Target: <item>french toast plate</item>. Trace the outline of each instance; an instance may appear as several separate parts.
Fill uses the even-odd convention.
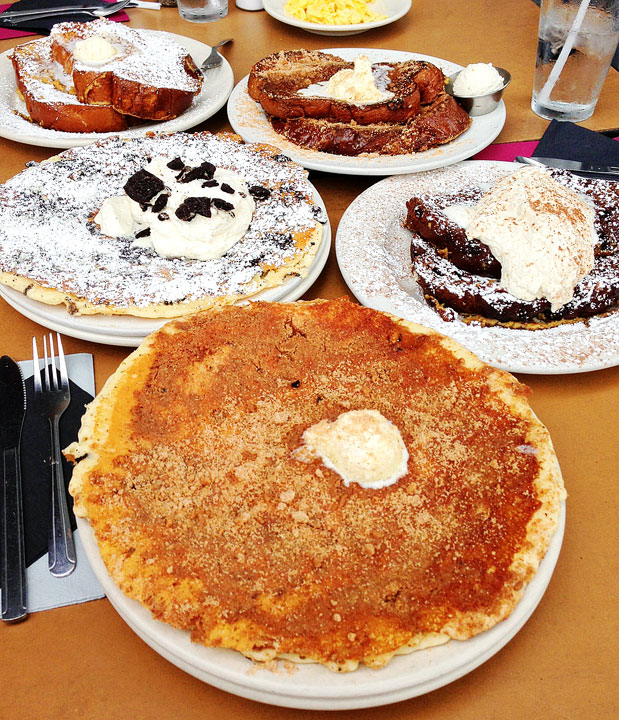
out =
[[[368,9],[379,15],[386,16],[378,20],[362,23],[343,24],[339,25],[303,21],[288,14],[285,9],[288,0],[263,0],[263,6],[267,14],[286,24],[303,29],[314,34],[333,36],[344,36],[357,34],[395,22],[406,14],[411,8],[412,0],[375,0],[368,4]]]
[[[522,598],[510,616],[490,629],[466,641],[451,641],[445,644],[394,657],[386,667],[376,670],[363,666],[351,673],[335,673],[320,665],[310,663],[295,665],[280,662],[262,667],[233,650],[205,647],[191,642],[189,632],[180,630],[154,619],[149,611],[138,602],[125,596],[109,575],[99,553],[98,546],[88,520],[77,518],[78,528],[87,557],[110,602],[131,629],[159,654],[178,667],[195,677],[230,693],[264,703],[286,707],[317,710],[338,710],[371,707],[397,702],[421,695],[448,684],[470,672],[495,654],[512,639],[533,613],[548,586],[560,551],[565,525],[565,503],[562,501],[558,527],[537,572],[527,587]]]
[[[339,224],[336,239],[336,255],[341,272],[349,288],[361,303],[378,310],[386,311],[454,338],[489,364],[511,372],[543,374],[564,374],[586,372],[619,365],[619,310],[581,322],[569,323],[546,329],[530,330],[469,325],[459,320],[446,321],[426,303],[421,289],[412,275],[410,254],[411,232],[402,226],[406,216],[406,203],[412,196],[462,188],[473,182],[480,186],[488,186],[518,168],[517,164],[495,161],[467,161],[451,167],[424,173],[390,177],[373,185],[356,198],[346,210]]]
[[[129,347],[138,347],[146,336],[158,329],[172,318],[143,318],[131,316],[89,315],[71,315],[63,305],[50,305],[37,301],[10,287],[0,284],[0,296],[19,313],[45,327],[73,337],[97,343]],[[328,220],[323,226],[323,232],[320,246],[306,276],[287,278],[280,286],[264,289],[252,296],[248,300],[291,302],[301,297],[313,284],[319,276],[328,258],[331,244],[331,228]],[[323,200],[314,188],[314,200],[327,216]]]
[[[14,71],[9,56],[10,50],[0,54],[0,136],[15,141],[39,146],[64,149],[87,144],[106,137],[119,134],[125,137],[140,137],[149,132],[172,132],[189,129],[209,118],[224,106],[234,86],[234,78],[231,66],[225,59],[218,69],[210,71],[201,91],[195,98],[191,106],[178,117],[168,121],[147,123],[118,133],[70,133],[43,128],[19,115],[27,110],[17,95]],[[209,45],[184,36],[152,30],[147,32],[168,35],[171,40],[184,47],[191,55],[198,67],[210,53],[211,49]]]
[[[291,158],[308,169],[340,174],[359,175],[391,175],[417,172],[447,166],[469,158],[491,144],[501,131],[506,119],[505,103],[502,99],[494,111],[486,115],[472,118],[472,123],[467,131],[449,143],[422,152],[399,155],[363,155],[352,157],[328,153],[300,147],[275,132],[260,105],[249,96],[247,89],[248,75],[236,85],[229,98],[227,106],[228,118],[234,130],[247,142],[263,142],[277,146]],[[333,48],[321,50],[351,61],[360,54],[366,55],[372,63],[389,61],[400,62],[412,59],[428,61],[439,67],[447,77],[463,67],[458,64],[431,56],[401,51],[369,48]]]

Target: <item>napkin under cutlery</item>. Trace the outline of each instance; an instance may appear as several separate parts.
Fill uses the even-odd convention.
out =
[[[32,410],[34,406],[33,395],[32,361],[19,362],[25,380],[27,397],[27,411],[22,434],[22,486],[24,513],[27,597],[28,613],[105,597],[104,593],[92,570],[84,553],[77,530],[74,535],[77,555],[77,565],[75,571],[67,578],[55,578],[49,573],[47,558],[48,533],[50,520],[50,434],[48,422]],[[95,391],[94,384],[93,357],[89,354],[75,354],[65,356],[70,380],[71,402],[60,421],[61,446],[65,447],[77,437],[85,405],[93,399]],[[70,479],[72,466],[63,459],[66,482]],[[75,519],[71,511],[72,526],[75,531]],[[68,496],[69,506],[72,509],[72,498]]]
[[[613,165],[619,165],[619,142],[609,137],[571,122],[561,122],[552,120],[534,151],[531,157],[552,157],[594,164]]]

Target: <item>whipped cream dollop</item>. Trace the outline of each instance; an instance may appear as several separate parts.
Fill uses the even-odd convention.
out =
[[[394,93],[386,90],[389,80],[387,67],[373,68],[367,56],[361,55],[354,59],[354,69],[344,69],[334,74],[329,80],[314,83],[297,91],[297,95],[315,97],[326,97],[362,105],[385,101],[393,97]]]
[[[73,50],[73,56],[75,60],[86,64],[95,65],[104,64],[114,57],[118,52],[114,45],[104,38],[100,36],[93,36],[86,39],[76,41]]]
[[[499,73],[491,63],[474,63],[468,65],[459,73],[454,82],[453,87],[454,94],[466,97],[475,97],[495,92],[503,87],[504,81]]]
[[[376,102],[384,99],[384,94],[375,84],[371,63],[366,55],[360,55],[354,59],[354,68],[341,70],[331,77],[327,83],[326,90],[330,97],[348,102]]]
[[[557,310],[572,299],[575,286],[594,266],[594,247],[597,241],[593,208],[575,192],[559,184],[543,168],[523,167],[495,184],[473,208],[450,207],[444,213],[464,228],[469,238],[478,240],[486,244],[501,265],[501,285],[515,297],[528,301],[544,298],[550,300],[552,312]]]
[[[106,199],[94,219],[103,234],[114,237],[134,236],[134,245],[152,249],[161,257],[206,260],[221,257],[242,238],[250,225],[255,207],[255,202],[243,178],[239,174],[204,163],[198,168],[187,166],[178,158],[172,161],[167,157],[155,157],[125,185],[126,194]]]
[[[341,413],[335,421],[325,419],[306,429],[302,437],[305,444],[294,453],[296,458],[307,462],[316,457],[320,457],[325,466],[337,472],[342,478],[346,487],[354,482],[365,488],[379,489],[393,484],[407,473],[407,464],[409,455],[398,428],[378,411],[363,409]]]

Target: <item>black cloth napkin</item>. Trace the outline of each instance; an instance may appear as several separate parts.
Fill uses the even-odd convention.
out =
[[[611,165],[619,165],[619,142],[604,135],[571,122],[561,122],[552,120],[533,153],[533,157],[553,157],[562,159]]]
[[[49,528],[51,519],[50,501],[51,497],[51,436],[49,422],[37,413],[34,408],[34,389],[33,378],[29,377],[25,382],[27,395],[27,410],[22,433],[21,453],[22,486],[26,565],[30,565],[47,553]],[[60,419],[60,447],[64,448],[76,439],[86,404],[93,400],[92,396],[70,380],[71,403]],[[62,463],[66,485],[71,478],[72,467],[63,457]],[[73,502],[67,492],[72,528],[77,526],[72,510]]]
[[[86,22],[94,19],[93,17],[80,12],[76,12],[44,18],[35,19],[14,24],[2,21],[2,13],[0,13],[0,27],[8,29],[17,30],[36,33],[42,35],[49,35],[53,25],[62,22]],[[105,0],[88,0],[20,0],[6,10],[29,10],[52,7],[58,7],[76,4],[86,4],[86,3],[103,7],[108,4]]]

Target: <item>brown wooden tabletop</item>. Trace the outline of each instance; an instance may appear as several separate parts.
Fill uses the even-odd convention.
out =
[[[549,587],[533,616],[506,647],[470,674],[427,695],[383,707],[338,712],[341,717],[372,720],[437,719],[611,718],[619,715],[617,688],[617,529],[616,520],[619,423],[619,368],[574,375],[523,375],[518,378],[530,386],[532,407],[551,432],[568,491],[566,531],[561,554]],[[0,628],[0,718],[25,720],[60,718],[137,720],[156,718],[259,718],[326,717],[326,713],[272,707],[231,695],[203,683],[169,663],[138,638],[105,599],[30,615],[26,622]],[[398,22],[352,37],[323,37],[282,24],[263,12],[246,12],[232,6],[227,17],[212,24],[195,24],[180,20],[176,9],[129,10],[131,26],[171,31],[211,44],[229,35],[236,41],[223,49],[238,82],[256,60],[276,50],[297,48],[368,47],[415,51],[463,64],[484,61],[509,69],[514,79],[506,92],[507,122],[496,142],[539,139],[548,124],[530,111],[538,9],[528,0],[413,0],[412,10]],[[349,202],[379,179],[312,172],[310,177],[326,203],[334,233]],[[0,300],[0,353],[27,360],[32,336],[43,330]],[[130,350],[66,337],[65,351],[93,353],[97,390]],[[595,112],[585,127],[606,131],[619,129],[619,73],[611,69]],[[48,158],[54,150],[0,139],[0,182],[22,170],[27,161]],[[325,269],[304,299],[350,294],[339,272],[333,251]],[[198,128],[215,131],[229,128],[224,108]],[[0,53],[24,40],[16,39],[0,41]]]

